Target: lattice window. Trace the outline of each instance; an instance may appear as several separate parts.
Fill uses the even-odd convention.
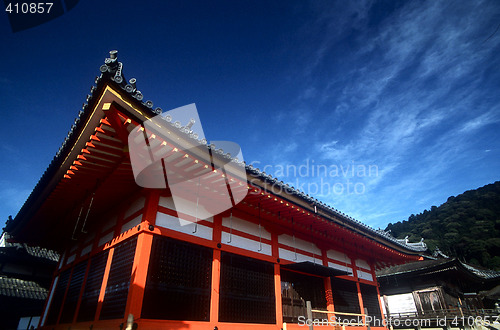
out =
[[[100,317],[101,320],[121,318],[124,317],[125,308],[129,289],[132,269],[135,253],[137,236],[136,236],[120,244],[115,247],[106,289]]]
[[[357,287],[355,282],[347,280],[336,278],[331,278],[331,282],[334,305],[335,311],[339,312],[360,314],[361,311],[360,308]],[[337,316],[343,320],[347,320],[356,319],[356,317],[345,317],[341,315]]]
[[[95,317],[98,301],[104,273],[108,257],[109,250],[106,250],[92,257],[90,261],[90,266],[81,300],[80,306],[77,318],[77,322],[89,321],[93,321]]]
[[[296,273],[282,270],[281,275],[282,305],[283,317],[283,321],[289,323],[298,323],[298,316],[307,316],[306,311],[306,301],[311,301],[311,305],[313,309],[319,309],[326,310],[327,305],[323,278]],[[321,319],[327,317],[327,314],[317,314],[312,316]]]
[[[212,271],[213,249],[165,237],[155,236],[153,240],[148,272],[141,315],[142,318],[153,319],[204,321],[209,321],[210,313],[211,271]]]
[[[368,315],[374,318],[381,319],[381,314],[379,300],[376,287],[371,285],[363,284],[365,283],[360,283],[360,289],[363,301],[363,305],[367,310]],[[369,324],[374,325],[373,321]]]
[[[73,271],[67,293],[61,316],[59,323],[72,323],[73,319],[82,285],[85,274],[86,268],[89,260],[85,260],[74,266]]]
[[[70,275],[71,269],[67,269],[60,274],[53,296],[53,297],[46,323],[47,325],[51,324],[55,324],[57,321],[66,290]]]
[[[223,322],[253,323],[272,324],[276,323],[274,280],[274,266],[270,263],[225,252],[222,252],[221,263],[220,297],[219,314],[219,320]]]

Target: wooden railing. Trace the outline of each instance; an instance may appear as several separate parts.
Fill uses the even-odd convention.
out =
[[[443,325],[450,324],[454,327],[472,327],[476,325],[481,325],[486,326],[500,322],[499,311],[494,309],[479,309],[457,308],[450,309],[443,309],[419,312],[394,313],[386,314],[385,319],[389,325],[396,327],[411,323],[410,321],[421,321],[421,327],[432,327],[439,324]]]
[[[385,315],[384,326],[392,329],[395,323],[406,324],[405,321],[424,320],[428,323],[422,323],[422,328],[429,327],[442,322],[444,320],[444,325],[449,324],[455,324],[460,327],[461,326],[488,325],[500,322],[499,311],[494,309],[479,309],[458,308],[444,309],[421,312],[393,313]],[[304,320],[308,323],[302,324],[308,326],[309,330],[314,330],[314,321],[319,319],[313,318],[313,314],[327,314],[326,319],[320,317],[321,328],[330,327],[337,330],[345,330],[345,326],[354,327],[365,327],[370,330],[370,322],[367,322],[368,313],[366,307],[363,313],[350,313],[313,309],[310,301],[306,301],[306,308],[307,314]],[[287,330],[287,324],[283,322],[283,330]],[[346,315],[346,319],[341,317]]]
[[[395,313],[385,314],[386,318],[427,318],[438,317],[442,318],[446,316],[447,317],[469,317],[486,316],[490,316],[499,315],[498,311],[491,309],[465,309],[453,308],[451,309],[441,309],[429,311],[417,312]]]
[[[313,313],[327,314],[327,320],[326,325],[334,328],[335,329],[340,329],[345,330],[345,326],[361,326],[370,328],[369,324],[366,322],[367,312],[367,308],[364,309],[365,313],[363,314],[354,313],[350,313],[331,311],[312,309],[310,301],[306,301],[307,319],[311,322],[308,324],[306,323],[309,329],[309,330],[313,330],[314,326],[312,323],[313,319]],[[332,315],[352,316],[356,318],[347,320],[339,320],[330,318],[331,314]],[[283,322],[283,330],[287,330],[287,324]]]

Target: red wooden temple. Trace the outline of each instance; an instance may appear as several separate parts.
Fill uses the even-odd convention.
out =
[[[153,329],[299,329],[306,315],[305,301],[311,301],[312,309],[337,313],[313,313],[313,319],[330,318],[334,315],[346,319],[365,314],[383,319],[375,269],[417,260],[426,247],[400,242],[384,232],[375,230],[250,166],[234,161],[235,166],[244,166],[246,177],[231,177],[233,188],[247,190],[246,198],[227,211],[198,221],[175,210],[170,190],[142,188],[134,180],[127,137],[145,121],[162,112],[149,101],[145,102],[133,79],[127,82],[115,52],[111,52],[84,105],[63,144],[14,220],[6,228],[17,240],[60,251],[62,258],[55,274],[39,326],[48,329],[111,329],[126,328]],[[194,153],[184,152],[175,144],[195,138],[178,125],[165,121],[163,127],[172,137],[167,141],[159,138],[153,148],[168,148],[168,156],[163,159],[184,171],[202,168],[211,162]],[[203,178],[213,185],[225,184],[224,173],[213,170],[213,175]],[[230,157],[219,150],[210,150],[213,157]],[[367,328],[356,323],[346,327]]]

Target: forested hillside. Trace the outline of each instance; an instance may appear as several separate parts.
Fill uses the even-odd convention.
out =
[[[449,197],[445,203],[438,207],[432,206],[430,210],[426,210],[417,215],[411,215],[407,220],[388,225],[386,230],[391,230],[393,237],[404,238],[407,234],[411,241],[418,241],[422,236],[432,252],[437,245],[442,252],[451,256],[455,256],[467,262],[487,267],[493,269],[500,270],[500,181],[496,182],[474,190],[467,191],[455,197]]]

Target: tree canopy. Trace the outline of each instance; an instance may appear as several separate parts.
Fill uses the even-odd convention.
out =
[[[397,238],[403,238],[408,235],[411,241],[416,241],[423,237],[428,247],[432,252],[437,246],[445,254],[457,257],[470,263],[480,265],[491,269],[500,270],[500,181],[474,190],[469,190],[455,197],[451,196],[447,201],[438,207],[434,206],[417,215],[411,214],[407,220],[389,224],[386,228]]]

